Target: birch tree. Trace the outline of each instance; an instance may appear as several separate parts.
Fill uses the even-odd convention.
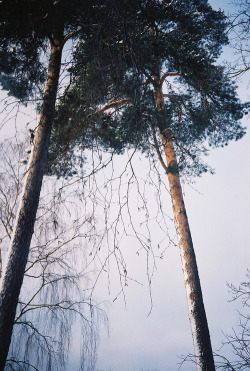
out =
[[[85,203],[84,199],[80,202],[70,187],[64,187],[62,182],[47,179],[44,183],[36,219],[36,229],[33,236],[27,264],[25,269],[24,282],[18,302],[11,345],[6,365],[6,369],[32,370],[36,369],[61,370],[67,369],[68,355],[71,349],[73,330],[76,325],[79,330],[77,334],[79,341],[79,354],[78,361],[83,369],[94,370],[97,354],[98,332],[99,324],[106,321],[105,313],[98,305],[92,294],[92,283],[86,268],[86,257],[88,250],[98,248],[94,243],[98,236],[91,224],[86,222],[92,217],[88,211],[81,217],[77,217],[77,209],[81,204],[81,210],[85,209]],[[27,157],[25,147],[29,148],[29,141],[24,147],[24,143],[12,139],[0,144],[1,151],[0,172],[1,181],[0,192],[0,223],[1,247],[3,258],[5,258],[12,231],[23,182],[25,167],[24,163]],[[86,249],[86,241],[91,238],[91,242]],[[72,219],[74,213],[74,224],[67,222]]]

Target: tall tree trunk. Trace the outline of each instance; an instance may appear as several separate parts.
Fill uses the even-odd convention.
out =
[[[1,251],[1,247],[0,250],[0,280],[2,276],[2,262]]]
[[[174,147],[171,137],[171,130],[165,130],[161,133],[162,145],[163,143],[167,164],[167,174],[169,183],[176,229],[178,239],[184,277],[188,306],[189,315],[196,359],[197,371],[211,371],[215,370],[213,355],[209,331],[203,300],[202,293],[196,260],[188,219],[186,212],[182,190],[178,168],[178,164]],[[164,104],[162,89],[156,90],[156,100],[158,109],[161,110]]]
[[[43,103],[38,125],[35,136],[34,141],[22,194],[13,232],[6,264],[1,282],[0,295],[0,371],[4,370],[10,344],[18,300],[23,280],[26,265],[38,207],[42,182],[47,155],[50,135],[54,117],[56,99],[61,63],[62,47],[51,44],[51,51],[43,97]]]

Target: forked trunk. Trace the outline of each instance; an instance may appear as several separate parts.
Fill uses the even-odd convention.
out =
[[[167,174],[169,183],[176,229],[178,239],[184,277],[188,306],[189,315],[193,340],[197,367],[197,371],[211,371],[215,370],[213,355],[209,331],[203,300],[202,293],[194,249],[184,202],[177,161],[174,145],[171,139],[171,134],[170,130],[164,130],[161,134],[162,143],[163,145],[167,163]],[[162,92],[160,88],[156,93],[157,106],[160,111],[164,103]]]
[[[57,91],[61,62],[62,47],[53,45],[52,46],[43,98],[43,105],[31,153],[24,185],[20,203],[16,218],[5,268],[1,281],[0,296],[0,371],[4,370],[10,344],[18,300],[22,284],[35,222],[39,201],[40,193],[48,149],[52,125],[53,124]]]

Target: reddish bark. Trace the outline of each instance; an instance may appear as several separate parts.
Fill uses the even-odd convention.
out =
[[[197,370],[207,371],[211,371],[215,370],[213,355],[209,331],[205,310],[195,254],[191,234],[183,196],[178,168],[178,164],[170,130],[166,129],[160,133],[167,163],[167,174],[169,183],[172,202],[175,223],[178,239],[183,271],[188,305],[189,315],[196,359]],[[156,90],[156,103],[159,110],[163,108],[164,104],[164,100],[161,87]]]

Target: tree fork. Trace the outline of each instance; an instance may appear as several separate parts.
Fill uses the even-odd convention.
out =
[[[165,130],[160,133],[167,163],[167,174],[169,183],[176,229],[178,239],[184,277],[188,306],[189,316],[196,360],[197,371],[215,371],[214,361],[208,325],[205,310],[195,254],[187,215],[184,201],[178,168],[178,164],[170,130]],[[155,91],[157,108],[160,110],[163,108],[164,102],[163,94],[161,86]]]
[[[59,78],[61,64],[62,48],[63,43],[51,42],[51,49],[50,58],[48,66],[47,75],[43,96],[43,103],[40,117],[33,144],[20,203],[15,222],[4,272],[1,280],[0,295],[0,371],[4,370],[5,365],[10,345],[18,300],[24,276],[25,269],[28,257],[38,206],[44,171],[48,150],[50,136],[54,118],[56,98]]]

